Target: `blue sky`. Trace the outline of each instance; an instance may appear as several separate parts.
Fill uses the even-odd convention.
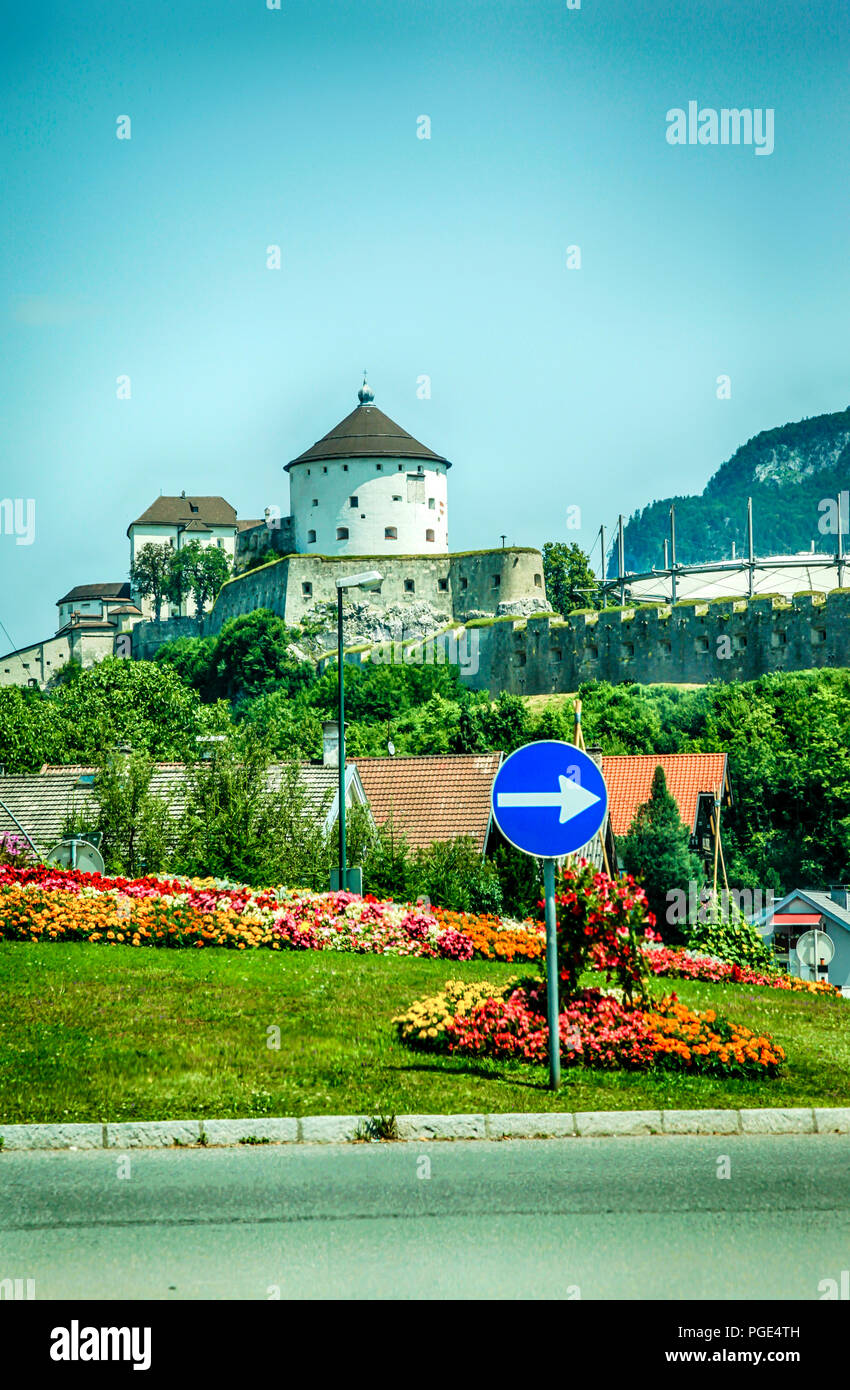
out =
[[[839,0],[688,1],[661,8],[655,0],[521,0],[282,0],[279,12],[260,0],[88,0],[82,5],[2,3],[2,195],[0,497],[35,499],[36,529],[32,546],[0,533],[0,644],[18,646],[55,630],[55,601],[74,584],[127,577],[127,524],[161,492],[221,493],[246,517],[289,502],[283,466],[352,409],[364,364],[381,409],[456,464],[450,475],[450,548],[577,539],[589,547],[599,527],[661,495],[698,490],[736,447],[761,429],[850,405],[847,20]],[[670,146],[665,113],[694,99],[703,107],[773,108],[776,146],[768,157],[747,146]],[[281,271],[266,269],[267,245],[281,245]],[[116,399],[116,377],[130,375],[132,399]],[[581,507],[582,531],[567,530],[567,507]],[[731,400],[716,399],[718,375],[731,376]],[[132,139],[116,139],[118,116],[131,116]],[[566,269],[567,246],[581,247],[581,269]],[[417,139],[418,116],[431,117],[431,140]],[[421,375],[431,376],[431,400],[416,397]]]

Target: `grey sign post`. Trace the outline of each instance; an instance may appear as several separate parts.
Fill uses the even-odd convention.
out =
[[[560,1082],[560,1020],[555,888],[556,860],[589,844],[603,823],[607,809],[607,789],[598,765],[576,745],[554,740],[541,740],[518,749],[503,762],[494,781],[491,798],[494,819],[505,839],[520,851],[543,859],[545,908],[547,980],[547,1012],[550,1089],[557,1089]]]

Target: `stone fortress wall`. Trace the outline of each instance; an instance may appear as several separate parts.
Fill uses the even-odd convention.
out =
[[[542,556],[537,549],[512,547],[500,549],[429,556],[343,556],[289,555],[232,578],[224,584],[213,607],[202,623],[184,618],[138,624],[133,633],[133,657],[148,660],[163,643],[179,637],[216,634],[227,620],[263,607],[278,615],[290,626],[321,622],[336,644],[335,618],[328,611],[328,605],[336,606],[336,579],[376,568],[383,576],[380,592],[349,591],[347,605],[354,601],[362,611],[373,612],[376,626],[388,611],[401,615],[406,637],[424,636],[449,626],[485,615],[526,614],[546,608]]]
[[[594,612],[575,612],[565,621],[549,613],[508,614],[484,619],[469,615],[493,603],[493,576],[499,573],[501,601],[528,611],[529,575],[533,591],[539,552],[508,550],[443,557],[392,561],[401,567],[395,574],[383,559],[383,594],[368,596],[371,602],[405,602],[414,597],[432,601],[436,617],[444,618],[446,629],[463,626],[476,643],[473,661],[468,640],[464,682],[474,689],[521,694],[570,693],[588,681],[691,684],[752,680],[767,672],[850,666],[850,589],[797,594],[790,601],[776,596],[631,606]],[[148,660],[160,645],[179,636],[215,633],[227,618],[265,606],[295,626],[313,602],[335,599],[335,575],[370,567],[368,557],[327,560],[319,570],[316,557],[290,557],[231,582],[202,627],[193,619],[138,624],[133,634],[133,657]],[[404,590],[405,577],[416,581],[415,596]],[[312,597],[299,592],[305,582],[315,586]],[[352,659],[369,661],[369,650],[360,650]],[[408,643],[416,634],[413,622],[405,629]],[[415,648],[404,659],[417,661]]]
[[[544,615],[520,619],[505,618],[470,624],[467,631],[478,631],[477,671],[468,677],[471,688],[520,694],[569,693],[588,681],[701,684],[717,681],[748,681],[768,672],[850,666],[850,588],[824,594],[804,592],[789,600],[771,596],[635,606],[571,614],[567,620]]]

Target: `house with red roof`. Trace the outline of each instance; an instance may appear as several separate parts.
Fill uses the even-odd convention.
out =
[[[618,837],[626,836],[639,806],[649,800],[654,772],[659,765],[663,768],[668,788],[678,805],[682,822],[690,831],[692,848],[705,856],[713,855],[714,843],[713,823],[715,803],[719,803],[721,836],[724,810],[733,805],[727,754],[721,752],[632,755],[602,755],[602,769],[609,795],[609,814],[613,834]]]
[[[441,756],[405,756],[357,757],[353,759],[376,824],[388,826],[413,849],[425,848],[437,841],[449,841],[459,837],[469,837],[483,856],[486,850],[491,824],[491,789],[503,755],[497,752],[482,754],[461,754]]]

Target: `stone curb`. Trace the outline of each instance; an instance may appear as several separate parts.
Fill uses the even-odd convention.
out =
[[[487,1139],[694,1135],[850,1134],[850,1107],[842,1108],[779,1108],[676,1110],[635,1110],[565,1113],[560,1112],[487,1114],[405,1115],[397,1117],[398,1139],[409,1142]],[[363,1139],[368,1116],[315,1116],[302,1118],[262,1118],[222,1120],[60,1124],[0,1125],[0,1151],[152,1148],[275,1143],[345,1143]]]

